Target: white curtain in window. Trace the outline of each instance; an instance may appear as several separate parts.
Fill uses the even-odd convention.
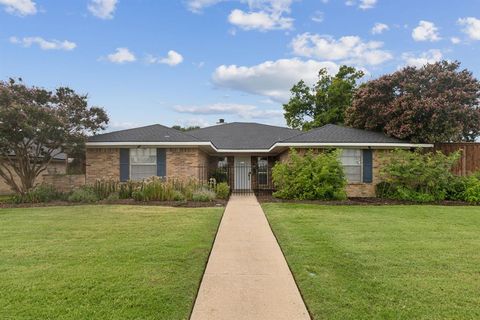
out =
[[[135,149],[130,149],[130,180],[141,180],[152,177],[157,175],[157,164],[156,149],[152,148],[139,148]]]
[[[343,149],[341,156],[341,162],[344,168],[344,171],[348,181],[351,182],[362,182],[362,149]]]

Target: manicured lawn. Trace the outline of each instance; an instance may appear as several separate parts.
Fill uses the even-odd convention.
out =
[[[480,207],[400,206],[365,207],[361,206],[324,206],[293,204],[263,204],[264,209],[289,263],[307,305],[315,319],[480,319]]]
[[[177,208],[130,206],[77,206],[22,209],[0,209],[0,319],[187,319],[189,315],[223,209],[219,208]]]

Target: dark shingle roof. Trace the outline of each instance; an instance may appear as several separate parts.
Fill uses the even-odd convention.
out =
[[[88,142],[190,142],[198,141],[198,139],[172,128],[171,128],[158,124],[148,126],[118,131],[93,136],[88,139]]]
[[[277,142],[293,137],[301,133],[300,131],[288,128],[255,123],[250,123],[234,122],[189,131],[188,134],[193,136],[203,141],[210,141],[219,149],[267,149]]]
[[[290,142],[307,143],[311,142],[322,143],[405,143],[405,141],[389,137],[379,132],[368,131],[360,129],[350,128],[332,124],[328,124],[319,128],[311,130],[291,138],[287,139],[281,142]]]

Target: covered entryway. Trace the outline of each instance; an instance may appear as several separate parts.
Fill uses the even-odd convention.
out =
[[[251,177],[252,173],[251,160],[251,156],[234,156],[234,187],[233,191],[240,192],[251,192]]]

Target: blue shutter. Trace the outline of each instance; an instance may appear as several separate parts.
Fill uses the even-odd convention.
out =
[[[124,182],[129,180],[130,178],[130,168],[129,157],[130,159],[129,152],[130,150],[126,148],[121,148],[120,151],[120,181]]]
[[[368,149],[364,149],[366,150],[363,150],[363,182],[366,183],[372,183],[373,179],[373,172],[372,167],[373,167],[372,163],[373,161],[372,150]]]
[[[164,149],[157,148],[157,176],[161,177],[165,177],[166,175],[166,150]]]

